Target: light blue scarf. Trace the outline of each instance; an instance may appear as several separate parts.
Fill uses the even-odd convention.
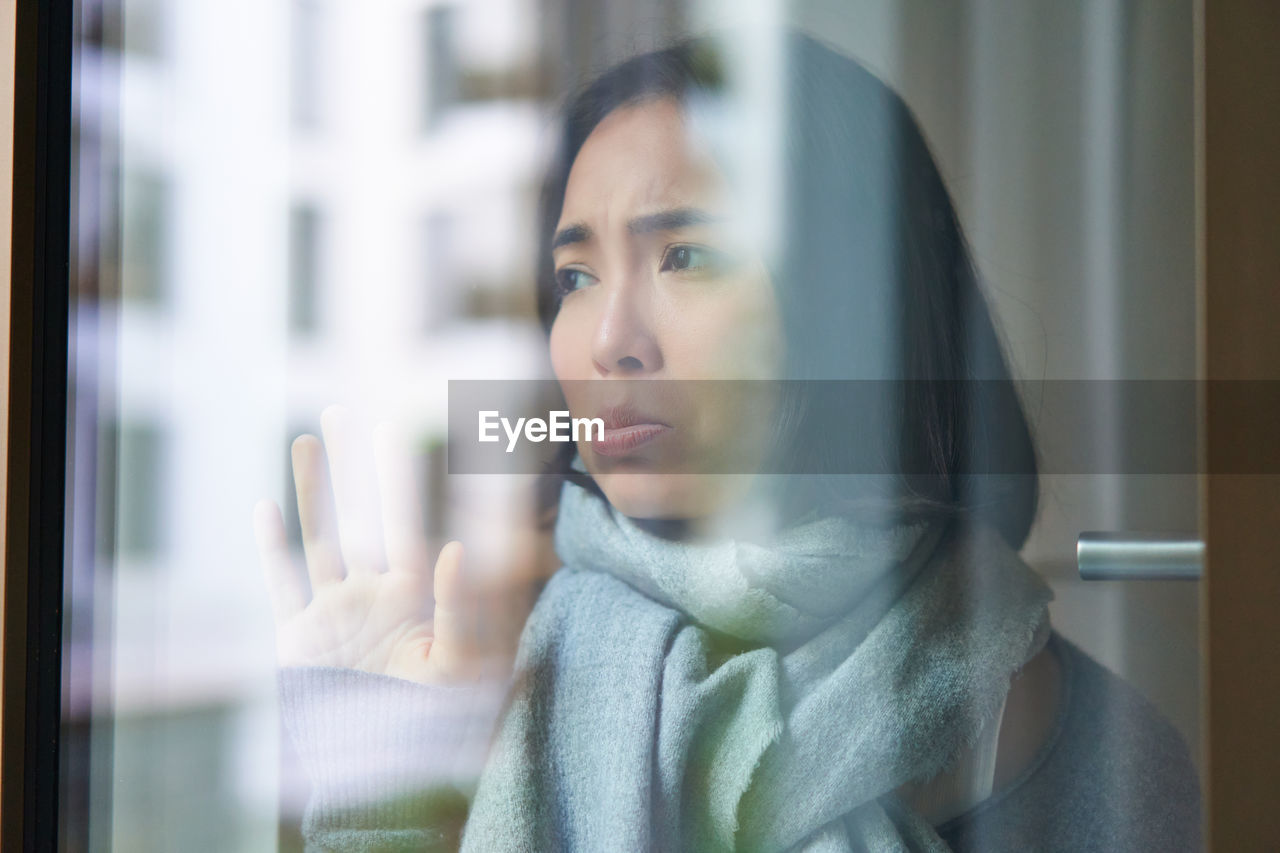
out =
[[[879,525],[827,517],[785,528],[764,544],[743,541],[675,542],[647,531],[583,488],[564,485],[554,541],[564,565],[549,581],[528,620],[517,655],[515,685],[474,800],[461,845],[464,851],[869,851],[947,849],[929,825],[891,793],[905,783],[931,778],[950,765],[1001,707],[1012,674],[1038,650],[1046,637],[1049,589],[992,530],[943,524]]]

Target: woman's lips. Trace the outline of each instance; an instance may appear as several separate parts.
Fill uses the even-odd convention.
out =
[[[610,457],[623,456],[672,430],[670,426],[660,423],[636,423],[630,425],[611,428],[607,426],[603,431],[603,438],[590,441],[590,446],[595,453]]]

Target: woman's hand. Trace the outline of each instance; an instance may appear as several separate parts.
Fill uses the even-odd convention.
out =
[[[446,544],[431,566],[408,451],[388,426],[379,426],[374,432],[374,455],[382,513],[383,544],[379,549],[373,515],[356,494],[351,419],[346,409],[331,405],[321,416],[324,445],[313,435],[302,435],[292,444],[292,461],[310,594],[289,552],[280,508],[264,498],[254,508],[255,533],[276,617],[279,666],[331,666],[357,669],[429,684],[456,684],[509,676],[518,638],[534,597],[533,560],[515,559],[512,569],[481,583],[462,571],[463,547],[457,541]],[[326,523],[328,499],[323,470],[327,448],[337,525]]]

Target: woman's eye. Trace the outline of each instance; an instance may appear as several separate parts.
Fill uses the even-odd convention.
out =
[[[559,291],[563,296],[590,285],[596,281],[595,277],[581,270],[570,268],[560,270],[556,274],[556,280]]]
[[[662,260],[660,271],[693,271],[714,273],[723,270],[727,264],[723,253],[704,247],[689,245],[678,245],[668,249]]]

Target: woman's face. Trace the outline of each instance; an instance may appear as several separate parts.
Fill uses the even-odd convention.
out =
[[[740,207],[704,148],[688,132],[682,110],[674,99],[654,99],[613,111],[591,132],[572,165],[553,245],[553,259],[562,302],[550,334],[550,358],[573,417],[603,418],[604,441],[578,442],[584,463],[612,505],[635,518],[704,518],[714,514],[744,489],[769,437],[770,383],[716,382],[778,378],[783,346],[776,295],[760,258],[745,246],[733,214]]]

